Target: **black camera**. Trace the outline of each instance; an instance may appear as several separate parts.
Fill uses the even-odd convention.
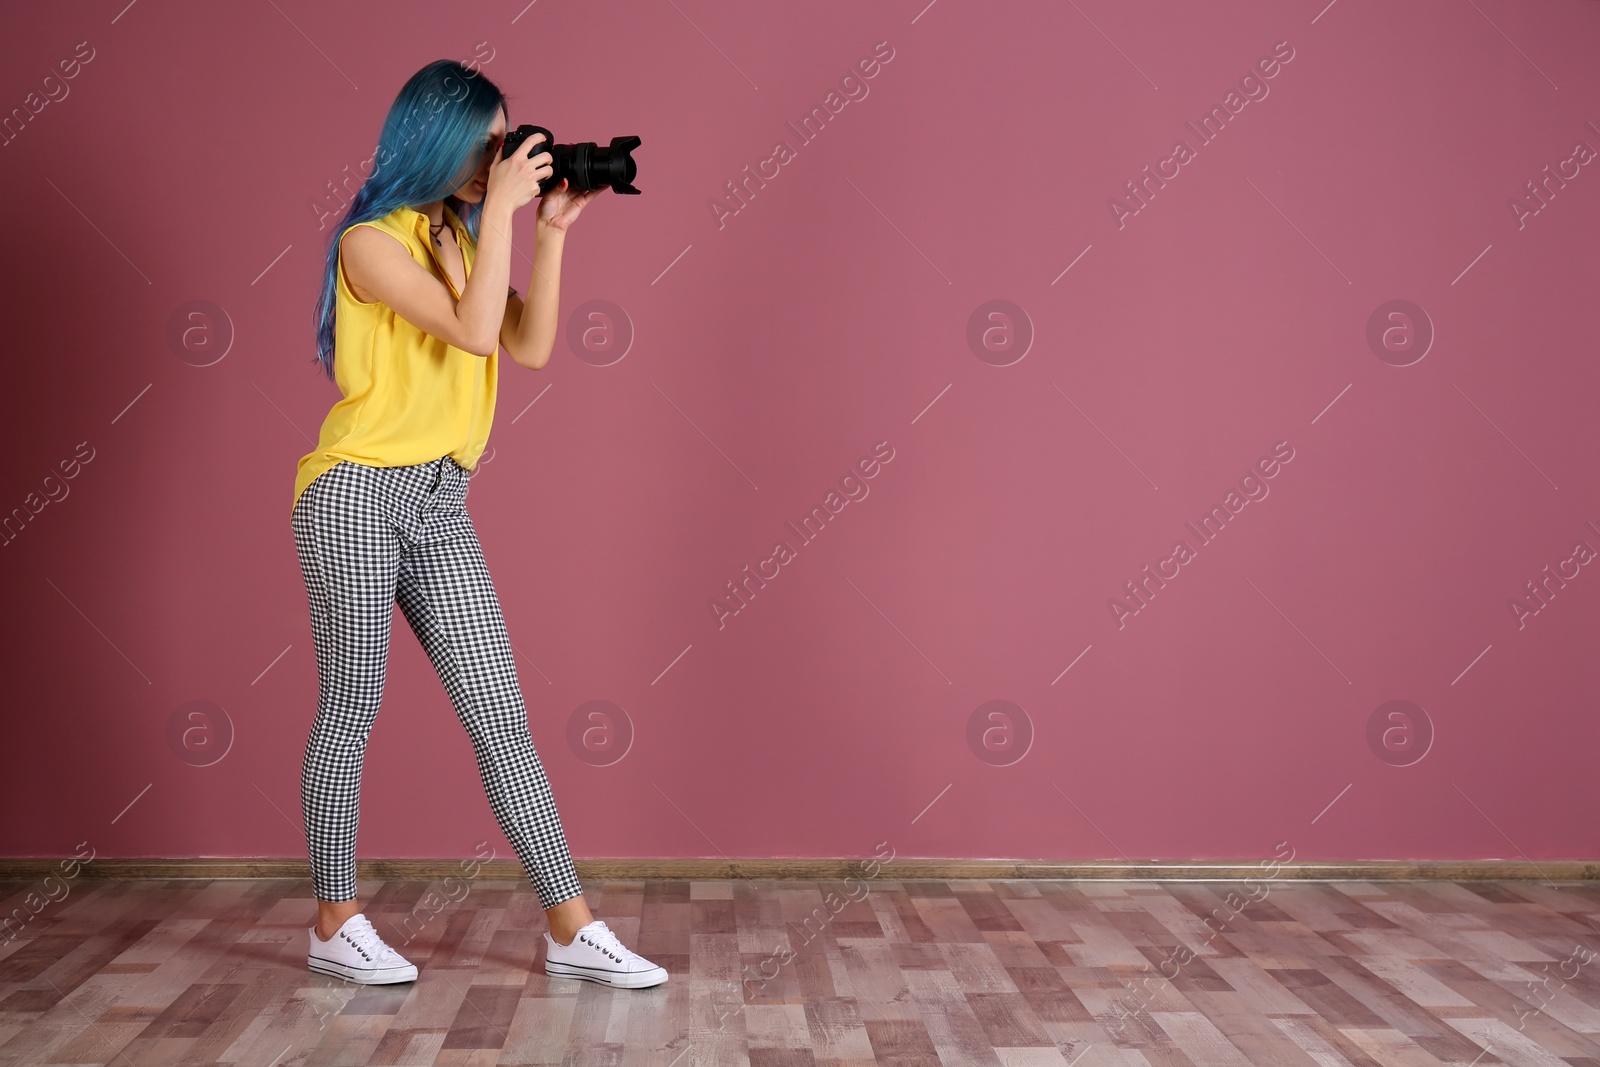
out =
[[[544,135],[544,140],[533,149],[530,156],[547,150],[552,156],[552,174],[539,182],[540,195],[546,194],[566,178],[573,190],[586,191],[608,186],[616,193],[637,195],[641,192],[631,184],[636,174],[636,164],[629,153],[642,143],[638,136],[613,137],[608,148],[599,148],[595,141],[572,144],[556,144],[550,131],[542,126],[523,124],[507,135],[502,148],[502,159],[507,158],[530,136],[537,133]]]

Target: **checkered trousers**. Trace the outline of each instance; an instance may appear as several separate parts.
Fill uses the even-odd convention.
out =
[[[360,777],[369,734],[379,709],[386,675],[393,606],[396,602],[434,666],[473,745],[482,782],[494,815],[547,909],[582,892],[547,779],[529,733],[526,710],[501,609],[465,500],[471,475],[449,456],[421,464],[386,468],[341,461],[309,483],[293,507],[292,528],[309,602],[319,684],[318,705],[302,765],[302,802],[315,896],[334,903],[356,897],[355,858]]]

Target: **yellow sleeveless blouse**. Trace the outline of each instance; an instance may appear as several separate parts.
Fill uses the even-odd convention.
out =
[[[298,460],[292,507],[312,480],[342,460],[378,467],[404,466],[427,462],[448,454],[466,469],[473,470],[488,440],[497,394],[498,349],[486,358],[457,348],[422,331],[381,302],[363,302],[354,297],[341,258],[336,259],[335,381],[343,395],[323,420],[316,449]],[[401,241],[419,264],[438,275],[458,301],[462,297],[434,254],[425,213],[404,205],[380,219],[354,224],[377,227]],[[477,248],[465,225],[446,204],[443,217],[453,226],[469,279]]]

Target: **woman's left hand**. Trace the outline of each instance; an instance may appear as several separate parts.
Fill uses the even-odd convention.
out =
[[[581,193],[572,193],[569,181],[564,178],[561,183],[540,199],[536,223],[564,233],[586,205],[602,192],[608,186],[603,186]]]

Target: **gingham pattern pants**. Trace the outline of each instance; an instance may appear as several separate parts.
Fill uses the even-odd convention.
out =
[[[470,474],[449,456],[421,464],[384,468],[342,461],[317,477],[303,491],[292,512],[292,530],[309,601],[319,685],[318,705],[302,765],[302,803],[315,896],[332,903],[356,898],[355,859],[360,778],[369,734],[379,709],[386,676],[393,605],[397,603],[436,670],[473,745],[482,782],[494,815],[547,909],[582,892],[547,778],[529,733],[526,710],[500,605],[465,501]]]

